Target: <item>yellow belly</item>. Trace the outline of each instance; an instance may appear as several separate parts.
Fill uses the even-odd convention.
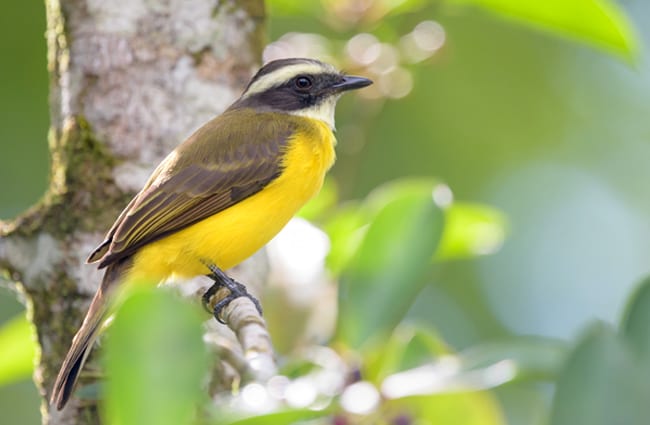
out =
[[[189,277],[209,273],[204,262],[210,262],[224,269],[233,267],[253,254],[277,234],[302,206],[320,190],[325,175],[335,160],[334,148],[335,139],[329,127],[321,121],[310,120],[312,125],[305,131],[295,135],[289,143],[283,162],[284,170],[281,175],[259,192],[224,210],[193,225],[143,247],[135,254],[133,267],[129,273],[128,279],[148,280],[161,280],[169,276]]]

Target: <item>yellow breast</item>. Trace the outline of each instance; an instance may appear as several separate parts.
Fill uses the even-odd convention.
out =
[[[330,128],[322,121],[305,118],[305,126],[290,139],[283,157],[283,170],[280,176],[259,192],[212,216],[182,230],[142,247],[134,256],[134,265],[128,278],[133,279],[158,280],[174,275],[181,277],[189,277],[208,273],[203,262],[210,262],[224,269],[231,268],[250,256],[258,250],[277,234],[302,206],[320,190],[325,175],[335,160],[334,148],[336,141]]]

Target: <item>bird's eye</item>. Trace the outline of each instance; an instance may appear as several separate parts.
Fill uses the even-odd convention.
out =
[[[310,78],[306,76],[297,76],[294,83],[296,88],[300,90],[307,90],[311,88],[313,84],[311,78]]]

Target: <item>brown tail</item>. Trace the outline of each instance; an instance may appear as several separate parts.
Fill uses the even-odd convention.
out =
[[[55,405],[59,411],[63,408],[71,396],[80,373],[98,335],[108,311],[110,294],[125,272],[131,265],[131,259],[126,259],[107,266],[102,282],[93,299],[81,326],[74,337],[70,348],[60,369],[54,385],[50,403]]]

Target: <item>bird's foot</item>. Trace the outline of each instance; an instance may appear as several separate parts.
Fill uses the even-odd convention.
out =
[[[215,282],[204,294],[202,298],[202,304],[207,311],[213,314],[215,318],[219,323],[226,324],[221,317],[221,313],[226,306],[236,298],[243,297],[249,298],[253,303],[261,316],[262,314],[262,308],[260,302],[252,295],[248,292],[245,286],[227,275],[220,268],[213,264],[206,264],[211,273],[208,276]],[[220,300],[212,307],[210,304],[212,298],[222,287],[228,289],[229,294]]]

